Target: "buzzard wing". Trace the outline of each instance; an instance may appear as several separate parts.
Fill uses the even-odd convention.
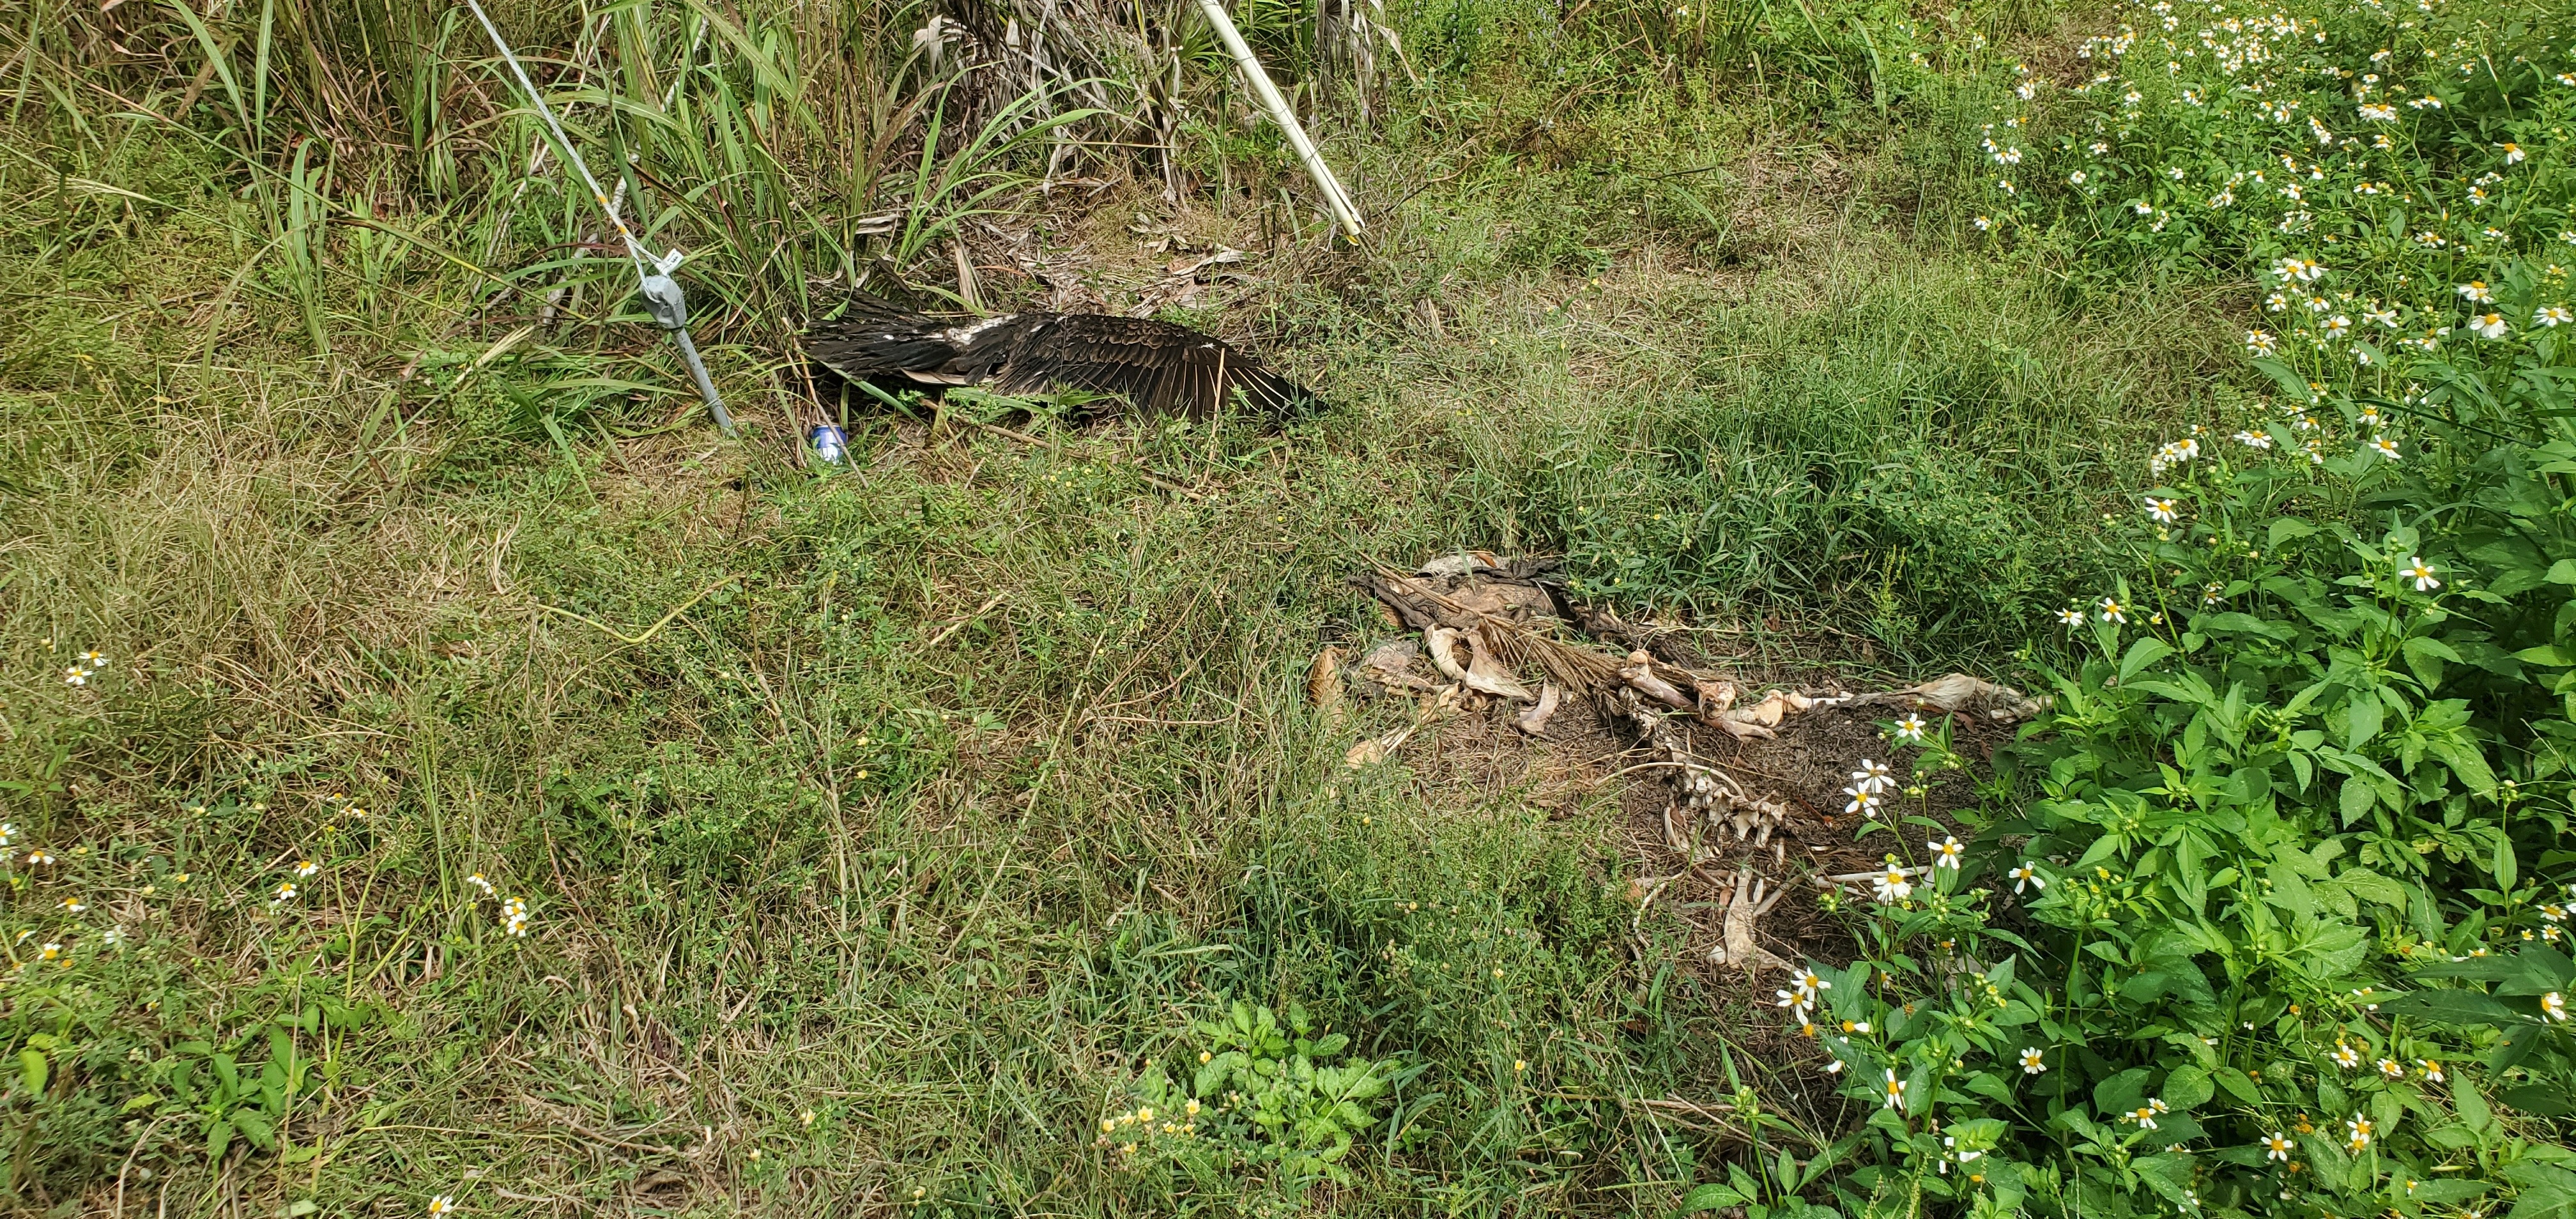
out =
[[[1258,358],[1186,327],[1159,321],[1108,315],[1023,313],[958,324],[904,311],[865,296],[855,296],[842,317],[816,326],[806,336],[805,348],[815,361],[850,380],[898,377],[926,384],[991,384],[1004,393],[1076,389],[1126,398],[1142,414],[1209,417],[1226,405],[1240,404],[1277,419],[1321,404],[1306,390],[1270,371]]]
[[[1144,415],[1181,414],[1196,418],[1209,418],[1241,392],[1247,405],[1264,414],[1281,417],[1312,402],[1311,394],[1270,372],[1258,358],[1194,330],[1167,322],[1107,315],[1051,315],[1042,321],[1009,328],[1008,349],[991,372],[1003,392],[1072,388],[1124,396]]]
[[[949,325],[924,315],[901,311],[868,295],[854,293],[841,317],[814,325],[805,337],[805,348],[812,359],[845,378],[859,380],[901,376],[920,381],[960,383],[948,367],[957,355],[957,345],[948,338]]]

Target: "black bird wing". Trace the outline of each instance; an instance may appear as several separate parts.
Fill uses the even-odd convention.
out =
[[[901,377],[934,383],[964,383],[948,369],[960,348],[950,336],[951,324],[920,314],[908,312],[864,294],[853,294],[841,317],[814,325],[804,339],[809,357],[847,379],[860,380],[884,377]]]
[[[1146,415],[1181,414],[1196,418],[1209,418],[1241,392],[1248,407],[1265,415],[1283,416],[1313,403],[1311,394],[1272,372],[1257,358],[1217,339],[1173,323],[1108,315],[1019,315],[1012,325],[994,328],[995,346],[1008,342],[1008,353],[991,372],[1004,393],[1067,387],[1124,396]]]
[[[1204,419],[1240,399],[1253,410],[1277,419],[1321,404],[1306,390],[1272,372],[1256,357],[1189,328],[1165,322],[1109,315],[1022,313],[958,324],[904,311],[868,297],[855,296],[841,318],[815,326],[805,338],[810,357],[844,377],[855,379],[898,377],[926,384],[991,384],[1006,394],[1074,389],[1124,397],[1145,415],[1181,414]]]

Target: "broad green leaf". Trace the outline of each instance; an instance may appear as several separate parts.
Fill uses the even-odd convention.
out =
[[[2210,1075],[2213,1080],[2239,1102],[2249,1105],[2260,1103],[2261,1095],[2258,1087],[2244,1072],[2233,1067],[2222,1067]]]
[[[2421,1205],[2452,1205],[2479,1197],[2491,1191],[2493,1187],[2486,1182],[2455,1179],[2431,1179],[2417,1182],[2411,1192],[2411,1201]]]
[[[2437,639],[2419,637],[2407,639],[2401,647],[2410,669],[2428,690],[2439,685],[2444,671],[2444,662],[2460,663],[2461,658],[2458,653]]]
[[[2197,622],[2203,630],[2244,633],[2285,641],[2295,636],[2296,630],[2288,625],[2264,620],[2242,612],[2230,611],[2204,617]]]
[[[2382,1001],[2380,1007],[2383,1013],[2391,1015],[2411,1015],[2449,1026],[2476,1026],[2526,1023],[2530,1018],[2495,998],[2475,991],[2445,988],[2407,992]]]
[[[2296,856],[2285,852],[2283,859],[2267,870],[2267,876],[2272,882],[2272,889],[2268,897],[2269,903],[2296,917],[2312,916],[2316,911],[2317,905],[2313,894],[2296,866],[2286,861]]]
[[[2404,910],[2407,896],[2405,888],[2393,880],[2365,868],[2354,867],[2346,869],[2335,878],[2347,889],[2362,899]]]
[[[2481,797],[2493,799],[2497,785],[2494,775],[2485,758],[2477,749],[2464,745],[2454,737],[2447,735],[2429,739],[2426,747],[2458,776],[2462,783]]]
[[[2118,671],[2119,682],[2125,684],[2140,670],[2174,653],[2172,647],[2159,639],[2150,636],[2139,638],[2133,642],[2121,662]]]
[[[2095,1109],[2107,1118],[2126,1113],[2138,1107],[2145,1098],[2146,1081],[2152,1073],[2145,1067],[2134,1067],[2104,1079],[2096,1085],[2093,1094]]]
[[[2455,1110],[2464,1124],[2473,1132],[2484,1133],[2493,1125],[2492,1112],[2483,1095],[2464,1072],[2451,1072],[2449,1078]]]
[[[2311,927],[2302,927],[2293,945],[2293,961],[2313,978],[2321,982],[2336,980],[2349,973],[2367,957],[2372,945],[2361,929],[2348,924],[2322,921]]]
[[[2188,1110],[2207,1102],[2214,1094],[2215,1090],[2209,1073],[2198,1065],[2186,1065],[2175,1069],[2164,1081],[2162,1099],[2175,1108]]]
[[[1747,1205],[1756,1199],[1726,1184],[1711,1183],[1698,1186],[1685,1195],[1674,1215],[1690,1215],[1735,1206]]]
[[[2562,1117],[2576,1112],[2576,1098],[2571,1098],[2563,1086],[2555,1083],[2536,1083],[2506,1088],[2499,1093],[2498,1099],[2511,1108],[2541,1117]]]
[[[2304,403],[2312,399],[2313,393],[2308,386],[2306,378],[2282,361],[2268,358],[2259,358],[2250,361],[2256,368],[2275,381],[2293,402]]]
[[[2198,1209],[2189,1194],[2194,1172],[2192,1157],[2186,1153],[2164,1152],[2142,1158],[2134,1162],[2133,1167],[2143,1181],[2153,1190],[2178,1207],[2186,1207],[2186,1211]]]
[[[2570,978],[2576,978],[2576,964],[2546,942],[2527,943],[2511,958],[2515,967],[2512,975],[2495,989],[2498,995],[2536,996],[2555,990],[2567,989]]]
[[[2378,698],[2365,693],[2348,701],[2346,705],[2347,716],[2344,749],[2358,750],[2378,734],[2384,723],[2385,707]]]

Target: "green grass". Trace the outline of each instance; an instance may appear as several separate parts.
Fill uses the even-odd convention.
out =
[[[373,213],[408,237],[346,221],[370,180],[351,161],[315,260],[264,256],[281,187],[202,109],[187,133],[33,89],[0,161],[0,519],[0,810],[57,864],[12,866],[11,924],[72,945],[73,967],[7,996],[11,1037],[53,1036],[47,1087],[22,1078],[0,1099],[18,1208],[213,1213],[412,1211],[445,1192],[478,1214],[651,1210],[962,1214],[1658,1212],[1742,1143],[1659,1120],[1639,1100],[1724,1097],[1787,1066],[1725,1056],[1730,1039],[1772,1017],[1675,959],[1678,925],[1632,919],[1611,794],[1543,810],[1532,773],[1471,785],[1407,767],[1341,772],[1353,733],[1305,704],[1303,667],[1316,648],[1384,632],[1348,574],[1462,545],[1567,556],[1583,590],[1627,611],[1759,622],[1771,660],[1912,672],[1997,665],[2093,567],[2105,462],[2189,407],[2224,338],[2186,295],[2071,296],[2040,266],[1960,249],[1937,208],[1952,181],[1841,78],[1764,93],[1724,74],[1555,94],[1521,27],[1498,11],[1475,42],[1416,37],[1424,62],[1463,56],[1418,96],[1391,88],[1360,179],[1388,212],[1369,252],[1301,274],[1286,256],[1225,316],[1265,318],[1272,352],[1339,405],[1283,434],[1132,424],[1018,440],[864,420],[852,472],[797,469],[780,342],[823,240],[767,266],[760,227],[667,222],[703,258],[707,348],[750,438],[736,446],[697,424],[674,359],[647,328],[596,316],[622,264],[587,273],[585,305],[478,366],[529,307],[436,251],[540,267],[593,220],[545,182],[510,216],[504,176]],[[1223,999],[1302,1005],[1369,1054],[1419,1066],[1349,1161],[1356,1182],[1305,1193],[1120,1168],[1093,1136],[1149,1062],[1185,1062]],[[846,167],[762,161],[741,145],[685,180],[757,183],[739,220],[841,213]],[[1179,220],[1251,247],[1285,170],[1273,140],[1241,134],[1243,198],[1186,198]],[[1112,233],[1160,204],[1149,177],[1050,225]],[[211,1091],[216,1053],[305,1075],[269,1101]],[[280,1147],[206,1147],[233,1104],[275,1120]],[[468,874],[528,900],[534,935],[513,940]],[[715,585],[647,643],[628,645],[547,605],[635,633]],[[320,869],[273,914],[269,893],[305,857]],[[86,688],[58,675],[85,648],[110,659]],[[143,99],[173,109],[196,59]],[[1590,81],[1643,69],[1604,50]]]

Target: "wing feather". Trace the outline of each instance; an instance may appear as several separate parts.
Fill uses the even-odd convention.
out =
[[[1057,386],[1124,395],[1143,413],[1209,417],[1241,390],[1254,410],[1277,416],[1313,402],[1310,394],[1268,371],[1257,358],[1189,328],[1154,320],[1100,315],[1061,315],[1027,335],[995,373],[1004,392],[1024,392]]]
[[[857,379],[897,376],[945,381],[948,365],[957,354],[955,345],[945,337],[946,326],[935,319],[899,309],[866,294],[853,294],[841,317],[810,326],[804,344],[810,358],[846,378]]]
[[[934,384],[990,383],[1004,393],[1072,389],[1124,397],[1142,414],[1210,417],[1223,408],[1240,406],[1277,419],[1320,404],[1309,392],[1268,369],[1258,357],[1189,328],[1155,320],[1106,315],[1022,313],[959,324],[907,312],[875,300],[856,300],[843,318],[813,326],[804,346],[815,361],[849,378],[897,377]]]

